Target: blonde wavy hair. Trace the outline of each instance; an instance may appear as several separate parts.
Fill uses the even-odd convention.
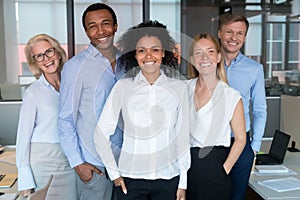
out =
[[[37,35],[36,35],[30,39],[29,40],[25,47],[24,52],[25,53],[29,69],[36,78],[38,78],[41,76],[42,72],[38,66],[38,65],[37,61],[33,58],[32,49],[32,47],[36,45],[37,42],[44,41],[48,42],[56,51],[56,54],[61,57],[60,62],[59,68],[59,72],[61,71],[63,66],[67,59],[66,53],[64,49],[63,49],[58,41],[54,38],[46,34],[39,34]]]
[[[212,42],[214,45],[218,53],[221,53],[221,52],[221,48],[219,44],[215,38],[211,35],[207,33],[203,33],[205,34],[198,34],[194,37],[191,45],[189,51],[189,59],[192,55],[193,56],[195,46],[200,39],[206,39]],[[228,82],[224,66],[224,59],[222,55],[222,53],[221,55],[221,60],[217,65],[217,70],[216,74],[218,79],[228,84]],[[196,70],[195,66],[192,65],[190,61],[188,64],[188,79],[195,78],[199,76],[199,72]]]

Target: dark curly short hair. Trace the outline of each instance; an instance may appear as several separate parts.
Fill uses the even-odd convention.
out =
[[[170,35],[168,30],[166,26],[155,20],[155,21],[150,20],[139,24],[129,29],[121,36],[116,45],[121,50],[122,54],[120,58],[120,62],[123,67],[124,65],[127,72],[133,68],[138,66],[137,60],[135,58],[136,49],[136,45],[141,38],[145,36],[153,36],[158,38],[162,44],[162,47],[165,52],[165,56],[162,60],[162,65],[166,65],[171,67],[176,68],[177,64],[178,64],[177,59],[174,55],[175,46],[176,44],[174,39]]]
[[[89,5],[83,13],[82,18],[82,24],[86,32],[87,28],[85,24],[85,19],[88,12],[99,10],[108,10],[112,16],[114,24],[115,24],[119,23],[117,22],[117,18],[115,13],[113,9],[109,6],[105,4],[101,3],[96,3]]]

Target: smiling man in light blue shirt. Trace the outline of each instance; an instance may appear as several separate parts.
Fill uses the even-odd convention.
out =
[[[60,93],[60,101],[59,118],[58,122],[60,139],[62,148],[70,163],[71,167],[74,167],[77,173],[77,191],[78,199],[110,199],[113,187],[112,182],[105,175],[105,166],[96,151],[94,141],[93,141],[96,124],[101,113],[106,100],[113,86],[119,78],[123,75],[123,71],[117,63],[117,59],[121,55],[113,45],[114,39],[114,35],[117,30],[118,25],[115,13],[109,6],[100,3],[96,3],[89,6],[84,12],[82,18],[83,26],[87,35],[91,42],[86,50],[70,59],[64,66],[62,73],[62,77]],[[122,142],[122,133],[120,129],[116,129],[115,133],[111,138],[112,143],[120,147]]]
[[[260,150],[261,142],[264,132],[267,114],[266,103],[265,86],[263,66],[255,61],[243,55],[240,51],[246,39],[249,23],[245,17],[233,14],[225,14],[221,16],[218,34],[221,43],[222,51],[225,61],[225,67],[229,84],[232,87],[240,92],[243,101],[246,124],[247,142],[245,147],[237,162],[235,164],[231,171],[232,189],[231,200],[244,200],[246,192],[255,154]],[[250,143],[249,132],[251,128],[251,141]]]

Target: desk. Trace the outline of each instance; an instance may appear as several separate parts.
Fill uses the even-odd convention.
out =
[[[278,192],[274,190],[268,188],[264,186],[258,184],[257,181],[265,180],[274,179],[292,176],[293,177],[300,178],[300,170],[299,172],[300,164],[300,153],[294,152],[295,153],[287,152],[286,157],[284,161],[284,166],[285,166],[297,173],[297,175],[278,175],[258,176],[252,173],[249,182],[249,186],[259,195],[264,199],[268,199],[293,200],[300,199],[300,189],[298,190],[283,192]]]
[[[8,149],[10,150],[6,150],[4,153],[0,154],[0,174],[17,173],[17,168],[15,164],[16,163],[7,163],[6,160],[16,159],[15,158],[15,152],[16,151]],[[11,188],[2,188],[1,187],[0,192],[9,193],[16,193],[17,191],[17,180]],[[5,159],[5,157],[7,157],[10,159]]]

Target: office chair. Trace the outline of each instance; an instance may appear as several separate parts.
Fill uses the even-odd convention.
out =
[[[51,184],[53,177],[53,175],[51,175],[49,179],[47,184],[44,187],[37,191],[33,193],[28,196],[28,200],[45,200],[49,187]]]

